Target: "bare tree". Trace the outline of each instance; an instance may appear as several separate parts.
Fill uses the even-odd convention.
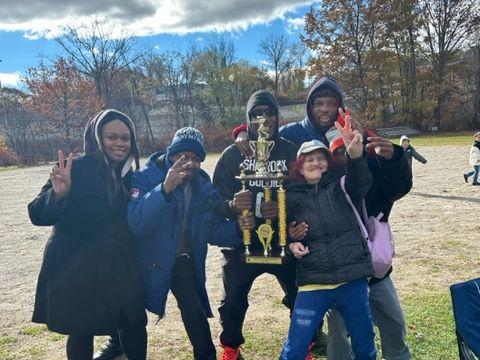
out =
[[[478,0],[426,0],[423,2],[424,28],[426,33],[425,42],[429,48],[430,56],[435,76],[436,90],[436,105],[434,111],[434,118],[437,126],[440,128],[443,118],[445,104],[448,98],[448,86],[445,82],[448,65],[454,60],[454,56],[467,42],[475,27],[480,21]]]
[[[265,56],[267,62],[266,66],[274,72],[274,87],[276,92],[278,92],[279,81],[281,77],[292,69],[301,52],[301,47],[297,44],[293,44],[289,42],[286,36],[283,34],[272,34],[265,37],[259,42],[259,53]]]
[[[102,21],[95,18],[92,22],[83,24],[77,27],[66,25],[64,34],[55,38],[56,41],[73,60],[77,68],[84,74],[92,78],[95,84],[97,95],[102,98],[107,106],[110,104],[110,88],[111,80],[117,72],[127,67],[138,59],[140,55],[132,55],[134,43],[134,39],[128,35],[123,31],[119,34],[115,33],[117,27],[113,24],[107,25]]]

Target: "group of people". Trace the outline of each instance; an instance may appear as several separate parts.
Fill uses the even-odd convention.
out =
[[[328,322],[327,359],[376,359],[374,324],[379,328],[383,358],[399,360],[412,358],[405,340],[406,330],[403,312],[391,276],[392,268],[381,278],[375,278],[369,250],[347,196],[357,208],[364,201],[367,214],[387,222],[394,203],[412,188],[412,171],[403,148],[364,129],[345,106],[343,92],[333,79],[326,77],[319,80],[308,93],[306,119],[279,127],[279,105],[274,95],[265,89],[253,93],[246,105],[246,124],[234,129],[235,143],[225,149],[216,164],[212,181],[201,165],[206,155],[203,136],[196,128],[183,128],[177,131],[166,151],[154,153],[140,170],[134,125],[125,114],[111,109],[101,111],[88,122],[84,135],[84,155],[74,158],[59,151],[59,161],[40,193],[28,206],[30,219],[34,225],[54,226],[46,247],[37,287],[33,322],[46,323],[50,330],[67,335],[67,359],[93,359],[93,336],[110,335],[109,342],[96,358],[107,359],[124,352],[128,359],[145,359],[147,351],[146,310],[163,317],[170,289],[176,299],[196,360],[215,360],[216,352],[208,321],[212,314],[205,285],[206,279],[205,266],[208,244],[220,246],[225,260],[222,267],[224,293],[220,306],[222,360],[241,359],[241,345],[245,342],[242,329],[248,307],[249,293],[255,279],[265,273],[274,274],[284,293],[283,303],[291,312],[290,328],[279,359],[308,359],[325,316]],[[274,144],[268,159],[268,168],[287,175],[288,252],[282,264],[246,263],[241,231],[254,229],[267,219],[276,227],[278,219],[276,183],[269,184],[272,194],[266,199],[262,180],[249,180],[246,190],[236,177],[242,168],[246,174],[254,174],[258,165],[247,142],[258,139],[259,116],[264,118],[262,131]],[[252,240],[249,251],[258,251],[261,247],[255,232],[251,230]],[[279,250],[278,232],[274,232],[271,252]]]

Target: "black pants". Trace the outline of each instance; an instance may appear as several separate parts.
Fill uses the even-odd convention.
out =
[[[197,291],[198,287],[196,280],[192,259],[188,256],[184,255],[177,258],[173,268],[171,286],[171,290],[176,299],[187,334],[193,347],[195,360],[216,360],[216,351],[213,343],[207,315],[205,308],[202,304]]]
[[[120,346],[120,342],[127,358],[130,360],[145,360],[147,351],[147,334],[145,325],[134,325],[129,323],[125,316],[121,316],[120,331],[116,334],[111,336],[111,341]],[[94,335],[69,335],[67,341],[67,358],[70,360],[90,360],[93,356],[93,345]]]
[[[285,294],[283,302],[292,312],[294,306],[297,289],[295,282],[295,266],[294,262],[283,265],[257,264],[248,264],[244,262],[243,256],[240,252],[232,250],[223,250],[225,261],[223,269],[224,297],[219,308],[220,318],[221,324],[223,329],[220,335],[220,341],[222,345],[235,348],[244,343],[244,338],[242,332],[243,323],[248,306],[248,295],[255,279],[262,274],[267,273],[274,275],[280,284]]]

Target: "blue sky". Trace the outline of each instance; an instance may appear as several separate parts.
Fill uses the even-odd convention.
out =
[[[303,30],[303,16],[316,1],[300,0],[264,0],[260,2],[256,0],[225,0],[219,1],[203,0],[99,0],[95,3],[84,4],[86,0],[25,0],[21,2],[17,0],[2,0],[0,12],[0,79],[4,86],[19,87],[21,77],[29,66],[37,66],[42,58],[50,59],[62,55],[61,48],[50,38],[60,32],[63,24],[78,24],[86,22],[93,16],[102,18],[117,25],[137,38],[137,42],[141,47],[154,48],[160,52],[171,49],[184,50],[190,43],[205,44],[216,37],[222,36],[233,41],[237,51],[237,57],[249,60],[253,63],[260,63],[262,58],[258,51],[258,44],[261,38],[272,33],[284,33],[293,41],[298,41],[299,35]]]

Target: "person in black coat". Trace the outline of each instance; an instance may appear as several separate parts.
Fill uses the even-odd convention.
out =
[[[141,275],[138,269],[133,244],[133,239],[127,223],[126,210],[132,163],[138,168],[139,155],[135,139],[134,124],[124,113],[109,109],[100,112],[88,122],[84,134],[84,155],[74,159],[71,153],[65,162],[63,152],[59,150],[59,163],[54,166],[49,179],[35,199],[28,206],[29,216],[32,223],[39,226],[54,226],[47,243],[37,285],[33,322],[46,324],[50,330],[67,335],[67,359],[92,359],[94,335],[107,335],[119,331],[123,347],[129,359],[145,359],[147,342],[146,323]]]

